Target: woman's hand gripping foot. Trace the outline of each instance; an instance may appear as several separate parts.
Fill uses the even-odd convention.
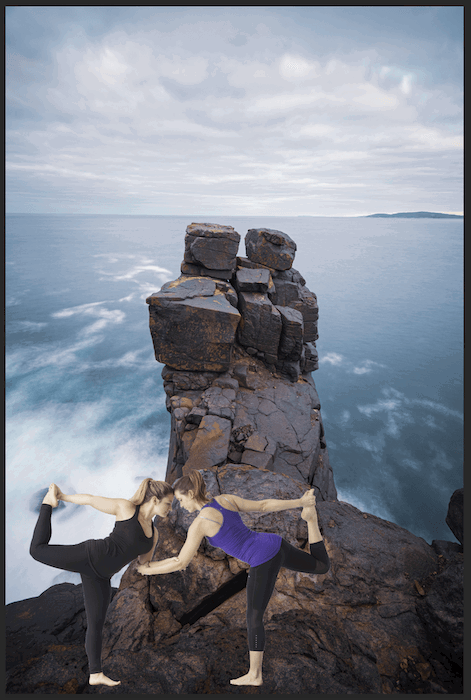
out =
[[[121,681],[115,681],[105,676],[103,672],[99,672],[101,673],[90,674],[89,681],[89,685],[99,685],[101,684],[109,686],[115,686],[121,683]]]
[[[312,520],[316,513],[316,498],[314,494],[314,489],[311,489],[302,496],[301,501],[304,507],[301,513],[301,518],[307,521]]]
[[[42,503],[51,505],[53,509],[58,506],[59,502],[60,495],[61,493],[59,488],[52,482],[49,487],[48,491],[44,498]]]

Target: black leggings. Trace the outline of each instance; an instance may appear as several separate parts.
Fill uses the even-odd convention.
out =
[[[90,674],[101,672],[102,632],[108,607],[111,600],[111,586],[110,579],[101,578],[96,575],[89,564],[87,546],[85,542],[74,545],[48,545],[52,533],[51,526],[52,505],[42,504],[30,547],[30,554],[35,560],[58,569],[80,573],[87,620],[87,630],[85,640],[85,647],[88,658]]]
[[[310,544],[310,554],[294,547],[283,539],[278,553],[268,561],[255,567],[250,567],[247,582],[247,619],[249,651],[263,651],[265,646],[265,632],[263,622],[263,616],[274,589],[276,579],[280,568],[284,567],[291,570],[315,574],[324,574],[330,569],[330,562],[323,541]]]

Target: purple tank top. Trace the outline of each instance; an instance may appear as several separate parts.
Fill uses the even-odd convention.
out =
[[[228,554],[253,566],[257,566],[268,561],[277,554],[281,546],[282,537],[274,533],[261,533],[250,530],[243,522],[239,513],[225,508],[214,499],[204,507],[213,507],[223,514],[223,523],[215,536],[206,538],[212,546],[220,548]]]

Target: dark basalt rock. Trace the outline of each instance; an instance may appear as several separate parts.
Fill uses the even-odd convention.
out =
[[[217,288],[216,283],[206,278],[190,278],[182,277],[174,282],[168,283],[158,292],[147,298],[150,315],[150,328],[156,360],[176,369],[198,371],[213,371],[222,372],[229,368],[235,336],[240,316],[223,292]]]
[[[238,342],[244,346],[256,349],[263,353],[267,363],[274,364],[277,358],[278,348],[282,327],[281,315],[265,294],[257,293],[239,292],[239,309],[241,313],[241,319],[238,330]]]
[[[331,562],[330,572],[320,577],[281,569],[265,617],[267,641],[264,663],[264,693],[380,694],[401,693],[462,693],[461,673],[462,623],[462,553],[454,552],[446,559],[423,540],[400,527],[339,501],[318,501],[319,522]],[[83,693],[108,692],[153,694],[157,693],[230,693],[230,679],[246,672],[248,658],[246,624],[245,564],[204,542],[186,570],[162,576],[141,577],[131,563],[109,608],[104,635],[104,667],[110,676],[121,679],[119,690],[95,689],[86,684],[86,659],[73,624],[69,639],[53,646],[48,639],[38,642],[33,654],[26,661],[16,658],[7,675],[6,693],[33,692]],[[231,493],[254,498],[300,498],[306,485],[283,475],[243,465],[230,465],[202,471],[211,495]],[[265,514],[256,512],[242,514],[245,523],[254,530],[279,533],[296,547],[305,548],[308,530],[299,509]],[[167,519],[158,519],[159,540],[156,556],[157,560],[178,554],[195,514],[189,514],[177,505]],[[44,630],[53,629],[56,612],[53,604],[45,606]],[[8,643],[14,649],[18,626],[10,624]],[[57,585],[43,594],[43,600],[55,601]],[[59,632],[67,639],[67,628]]]
[[[236,266],[236,256],[240,240],[240,236],[232,227],[215,224],[203,224],[193,223],[186,228],[184,263],[208,271],[215,277],[214,273],[219,273],[224,275],[223,279],[229,279]]]
[[[274,285],[268,268],[259,268],[252,269],[246,268],[241,268],[237,270],[234,281],[234,286],[238,292],[256,292],[264,294],[274,290]]]
[[[156,360],[165,363],[162,374],[171,427],[166,479],[169,483],[192,469],[201,469],[211,495],[231,493],[252,499],[297,499],[311,486],[315,489],[320,528],[331,560],[331,570],[321,577],[281,569],[265,616],[266,642],[263,694],[463,693],[463,544],[435,540],[431,545],[396,525],[337,500],[317,392],[310,372],[317,369],[317,299],[292,265],[296,246],[286,234],[268,229],[251,229],[246,238],[248,259],[236,257],[239,235],[231,227],[194,223],[186,229],[184,275],[147,299]],[[104,667],[110,677],[122,680],[118,688],[90,687],[84,646],[85,618],[81,587],[63,583],[47,590],[40,597],[7,606],[7,693],[74,693],[187,694],[239,692],[228,681],[247,672],[246,593],[247,565],[203,541],[186,570],[160,576],[142,577],[131,562],[110,605],[104,629]],[[278,533],[296,547],[307,548],[307,527],[297,509],[269,513],[255,512],[241,514],[244,521],[253,530]],[[180,551],[194,517],[176,504],[167,519],[158,518],[157,560],[174,556]],[[457,539],[463,543],[463,489],[453,493],[446,520]]]
[[[464,489],[457,489],[452,495],[449,504],[446,520],[447,524],[455,536],[461,544],[464,544],[463,518],[464,500]]]
[[[296,246],[295,242],[286,234],[280,231],[263,228],[258,229],[250,229],[247,233],[245,239],[246,253],[248,258],[253,262],[259,263],[278,270],[286,270],[291,268],[295,256]]]
[[[294,361],[298,361],[302,358],[303,348],[304,324],[303,317],[301,312],[287,306],[276,306],[281,315],[282,325],[282,332],[280,341],[278,354],[280,358]]]

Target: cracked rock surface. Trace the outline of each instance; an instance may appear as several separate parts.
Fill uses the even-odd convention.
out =
[[[318,576],[281,570],[265,616],[267,642],[264,666],[263,693],[350,693],[462,693],[460,664],[462,643],[462,580],[463,556],[459,546],[441,542],[430,545],[401,527],[339,501],[318,502],[319,523],[332,564],[327,575]],[[97,689],[86,684],[87,661],[82,644],[84,632],[76,620],[84,618],[79,586],[59,584],[37,598],[7,606],[7,634],[11,649],[28,627],[35,642],[28,655],[10,655],[6,693],[94,693],[98,692],[191,694],[231,692],[229,680],[247,671],[246,601],[243,580],[246,565],[204,542],[186,570],[162,576],[142,577],[131,563],[110,606],[104,634],[104,665],[109,676],[121,679],[119,690]],[[231,493],[259,498],[297,498],[304,492],[306,485],[289,477],[248,466],[229,465],[202,471],[212,495]],[[306,547],[307,529],[298,509],[267,514],[253,513],[242,515],[248,526],[256,530],[278,532],[296,547]],[[155,559],[173,556],[180,550],[194,516],[176,506],[167,519],[158,519],[159,540]],[[41,598],[44,632],[28,623]],[[56,603],[61,598],[68,597],[66,618]]]
[[[170,483],[193,469],[200,470],[212,495],[229,493],[252,499],[298,499],[310,486],[315,488],[320,526],[332,565],[327,575],[315,576],[281,569],[265,617],[267,637],[263,694],[463,693],[463,489],[453,493],[446,521],[461,544],[443,541],[427,542],[396,525],[338,500],[321,415],[321,406],[311,372],[317,369],[317,299],[292,265],[297,245],[284,232],[253,228],[246,236],[247,259],[236,256],[240,235],[230,227],[213,224],[192,224],[187,229],[182,275],[148,298],[151,333],[156,359],[163,363],[162,376],[171,425],[166,480]],[[83,645],[86,624],[81,587],[64,583],[50,588],[39,597],[7,605],[7,693],[89,694],[98,693],[184,694],[261,692],[229,685],[230,679],[246,674],[248,660],[245,589],[247,565],[203,541],[186,570],[159,576],[140,576],[131,562],[110,605],[105,625],[103,657],[106,674],[123,682],[117,688],[89,687],[87,659]],[[307,527],[300,508],[272,513],[252,512],[241,516],[249,528],[279,534],[295,547],[307,547]],[[178,555],[194,516],[175,503],[167,519],[156,518],[159,539],[154,558],[163,559]]]

